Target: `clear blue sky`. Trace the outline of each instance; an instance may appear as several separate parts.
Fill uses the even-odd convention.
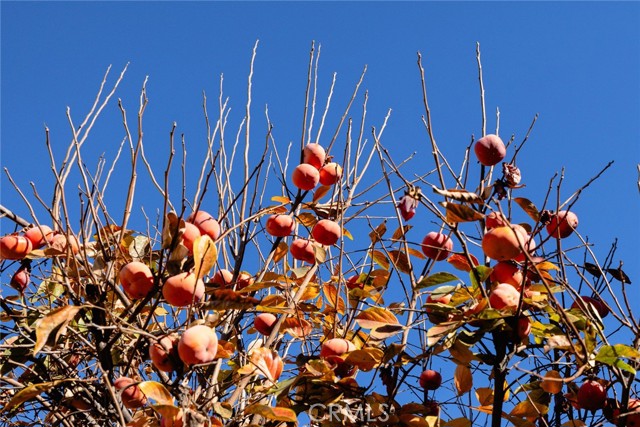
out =
[[[31,199],[30,181],[35,182],[46,201],[50,200],[52,181],[44,139],[43,124],[49,127],[58,162],[71,139],[64,109],[69,106],[76,123],[80,123],[91,105],[107,66],[113,65],[110,83],[129,61],[130,67],[118,92],[134,123],[140,87],[147,75],[149,104],[145,116],[145,142],[153,164],[160,168],[165,164],[168,133],[174,120],[190,146],[190,156],[197,157],[205,134],[201,105],[203,89],[215,110],[220,74],[224,73],[225,90],[233,107],[229,121],[234,130],[244,114],[247,72],[253,44],[260,39],[253,84],[253,134],[262,141],[265,131],[264,106],[268,104],[276,140],[283,148],[290,140],[298,144],[310,44],[313,39],[321,46],[319,98],[323,101],[334,71],[338,73],[333,115],[329,117],[324,135],[330,137],[365,63],[369,66],[363,87],[369,91],[368,122],[379,127],[389,107],[393,110],[383,141],[397,160],[416,150],[419,160],[408,167],[417,173],[424,172],[425,157],[432,165],[428,141],[421,122],[422,106],[416,51],[423,55],[436,138],[445,153],[458,165],[472,134],[480,135],[481,129],[475,46],[481,42],[489,131],[495,128],[495,107],[501,110],[500,134],[507,140],[512,133],[521,142],[536,112],[541,115],[518,161],[527,187],[518,194],[541,204],[550,178],[564,167],[563,201],[613,159],[614,165],[582,195],[574,209],[580,217],[580,231],[596,244],[595,253],[603,259],[613,238],[619,238],[618,256],[632,280],[640,282],[638,247],[640,236],[637,164],[640,160],[640,2],[101,2],[1,2],[1,162]],[[116,102],[110,103],[97,124],[86,149],[85,160],[93,168],[103,152],[110,163],[124,134]],[[28,219],[28,211],[3,173],[0,179],[0,202]],[[114,177],[109,202],[122,205],[127,175]],[[150,214],[159,201],[139,192],[135,207],[144,206]],[[2,234],[12,231],[12,224],[3,219],[0,224]],[[352,116],[359,118],[359,100]],[[141,222],[140,210],[133,211]]]
[[[233,106],[230,122],[238,124],[243,114],[246,79],[251,50],[256,40],[260,40],[254,78],[254,132],[264,132],[264,107],[267,103],[278,143],[298,141],[309,47],[312,39],[321,44],[320,99],[324,98],[333,71],[338,73],[334,115],[326,125],[331,131],[365,63],[369,67],[363,88],[370,90],[369,119],[379,126],[388,108],[394,109],[385,137],[397,160],[412,151],[428,156],[427,138],[420,120],[422,111],[416,51],[423,53],[436,136],[445,153],[454,158],[481,129],[474,43],[481,42],[490,131],[495,125],[495,108],[501,109],[501,135],[521,140],[536,112],[541,115],[519,163],[529,187],[520,194],[540,203],[549,178],[564,166],[563,200],[612,159],[616,163],[577,203],[581,230],[600,245],[603,254],[612,238],[620,237],[620,253],[638,281],[637,248],[640,232],[636,165],[640,159],[640,2],[295,2],[2,2],[1,162],[29,195],[32,180],[48,198],[51,182],[42,126],[47,125],[59,160],[71,138],[64,111],[68,105],[77,124],[89,109],[107,66],[112,65],[111,83],[127,62],[131,64],[118,94],[132,115],[137,107],[139,89],[147,74],[150,103],[145,116],[146,142],[158,140],[157,166],[165,165],[167,135],[173,120],[191,145],[203,140],[204,130],[201,106],[203,89],[211,101],[217,99],[220,73],[225,75],[225,90]],[[85,155],[88,164],[93,166],[102,152],[111,160],[123,135],[116,103],[111,103],[99,121]],[[2,173],[1,202],[27,218],[28,213]]]

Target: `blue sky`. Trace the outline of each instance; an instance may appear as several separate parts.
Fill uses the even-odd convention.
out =
[[[212,100],[217,99],[220,73],[224,73],[225,92],[234,107],[229,120],[239,123],[244,109],[246,78],[252,46],[260,39],[254,77],[254,129],[264,131],[264,106],[268,104],[277,142],[298,141],[309,48],[312,40],[321,45],[319,99],[325,97],[333,71],[338,73],[333,117],[329,117],[327,129],[332,129],[365,64],[369,66],[363,87],[369,91],[369,120],[379,126],[389,107],[393,110],[386,137],[398,160],[413,151],[428,155],[427,139],[420,118],[422,111],[416,51],[423,55],[435,132],[444,153],[458,160],[471,135],[480,133],[479,101],[474,43],[481,42],[489,130],[495,129],[495,108],[501,108],[501,134],[521,140],[536,112],[541,114],[519,163],[529,185],[521,195],[539,201],[551,176],[565,166],[563,201],[612,159],[616,164],[584,194],[576,207],[584,230],[606,248],[613,237],[623,238],[619,245],[630,270],[639,270],[629,262],[637,258],[636,243],[639,237],[636,163],[640,160],[640,4],[636,2],[197,2],[2,2],[2,163],[26,192],[32,180],[48,196],[50,176],[42,126],[48,124],[56,155],[61,156],[71,138],[64,110],[68,105],[77,124],[89,109],[105,70],[112,64],[111,83],[127,62],[130,66],[118,93],[129,113],[136,111],[139,90],[146,75],[150,103],[145,115],[145,137],[165,147],[171,123],[175,120],[189,143],[203,140],[202,91]],[[111,159],[123,135],[116,103],[112,102],[97,125],[85,159],[90,166],[102,152]],[[26,217],[28,213],[3,174],[0,180],[2,202]],[[163,165],[166,151],[158,151],[158,165]]]
[[[596,244],[595,253],[604,259],[614,238],[619,238],[617,258],[625,260],[625,270],[632,280],[640,281],[637,245],[640,237],[637,163],[640,163],[640,2],[69,2],[2,2],[1,6],[1,162],[30,197],[29,181],[34,181],[46,200],[50,199],[52,182],[44,139],[43,124],[49,127],[56,157],[60,160],[71,138],[64,110],[69,106],[75,122],[79,124],[90,107],[107,66],[112,65],[110,83],[128,62],[130,67],[118,92],[133,122],[142,81],[149,75],[147,90],[150,103],[145,114],[145,140],[152,163],[160,168],[165,164],[168,133],[174,120],[188,142],[193,158],[199,155],[205,134],[201,93],[205,90],[214,110],[221,73],[233,107],[229,121],[235,129],[244,114],[247,76],[252,47],[259,38],[253,86],[253,134],[262,139],[265,132],[264,107],[268,104],[277,144],[298,143],[311,40],[321,45],[319,99],[324,99],[334,71],[338,73],[334,109],[326,124],[325,137],[330,136],[365,64],[369,67],[362,88],[369,90],[368,123],[379,128],[389,107],[393,110],[383,141],[397,160],[417,151],[419,159],[408,166],[408,171],[423,172],[425,158],[431,160],[427,137],[420,119],[423,113],[416,53],[422,52],[436,137],[444,153],[459,165],[464,148],[481,132],[479,92],[475,54],[476,41],[481,43],[489,131],[495,129],[495,110],[500,107],[500,132],[506,141],[512,133],[521,142],[536,112],[540,115],[526,147],[518,157],[526,187],[518,194],[541,204],[551,177],[565,167],[561,198],[562,202],[613,159],[614,165],[582,195],[574,209],[580,218],[579,230]],[[114,99],[107,107],[87,144],[85,162],[94,166],[102,152],[111,161],[123,136],[120,114]],[[0,179],[0,202],[25,218],[30,215],[3,173]],[[115,178],[109,200],[118,207],[126,179]],[[158,197],[139,193],[135,206],[158,207]],[[0,233],[12,232],[12,224],[2,219]],[[359,100],[352,115],[360,117]]]

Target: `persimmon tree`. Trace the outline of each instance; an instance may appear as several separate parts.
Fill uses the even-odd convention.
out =
[[[430,153],[417,175],[405,172],[415,158],[395,160],[393,147],[400,137],[385,132],[391,114],[370,125],[363,71],[343,110],[333,112],[334,77],[323,109],[317,105],[318,51],[312,44],[304,98],[299,142],[286,145],[276,140],[267,109],[265,126],[256,125],[252,115],[252,82],[256,48],[251,58],[244,118],[234,127],[228,122],[230,106],[221,81],[216,113],[212,116],[205,96],[206,155],[199,165],[192,165],[184,138],[176,143],[176,124],[167,135],[165,168],[153,168],[142,127],[148,100],[145,80],[135,115],[110,101],[124,76],[124,70],[108,92],[105,77],[92,108],[79,126],[67,111],[72,140],[62,155],[52,148],[48,128],[44,136],[53,174],[51,202],[44,201],[41,181],[27,191],[13,184],[24,205],[2,207],[4,229],[13,223],[16,231],[0,239],[2,282],[2,340],[0,344],[0,394],[2,425],[119,426],[377,425],[424,426],[516,425],[527,426],[640,425],[640,404],[637,381],[640,329],[629,295],[630,283],[613,244],[602,259],[578,226],[581,193],[612,164],[607,164],[579,189],[565,189],[562,178],[550,172],[549,183],[527,183],[527,170],[520,170],[516,161],[532,132],[537,116],[521,137],[500,138],[498,114],[494,133],[488,132],[479,45],[476,51],[481,110],[481,128],[469,125],[469,140],[460,144],[456,161],[444,157],[436,140],[421,55],[417,62],[424,112],[425,144],[415,149]],[[124,153],[91,169],[82,156],[94,124],[105,108],[117,108],[121,115]],[[113,172],[131,176],[126,191],[109,187]],[[138,206],[139,192],[155,195],[156,206]],[[105,201],[116,193],[123,201],[123,208],[114,212]],[[340,119],[328,137],[324,120],[332,114]],[[540,185],[545,198],[533,200],[530,188]],[[139,186],[139,175],[147,174],[151,186]],[[197,176],[196,185],[186,185],[188,173]]]

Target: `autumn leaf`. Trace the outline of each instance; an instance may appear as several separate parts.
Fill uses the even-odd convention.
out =
[[[394,265],[397,270],[408,275],[411,271],[409,260],[407,254],[401,251],[397,250],[390,250],[389,253],[389,258]]]
[[[550,370],[545,373],[544,378],[540,383],[540,387],[546,392],[552,394],[557,394],[561,392],[563,386],[563,382],[559,380],[562,378],[559,372],[555,370]]]
[[[317,202],[319,200],[323,197],[333,189],[333,186],[320,186],[314,193],[313,198],[313,202]]]
[[[458,397],[468,392],[472,389],[473,383],[473,379],[470,368],[466,365],[458,364],[455,371],[454,378],[454,383],[457,391]]]
[[[432,186],[433,191],[438,194],[447,198],[458,201],[470,203],[480,204],[484,204],[484,200],[477,194],[464,189],[451,189],[443,190],[436,187]]]
[[[510,413],[511,416],[515,416],[523,418],[537,418],[544,414],[548,413],[548,407],[545,405],[531,401],[532,400],[527,399],[520,402],[516,405]]]
[[[446,202],[439,203],[445,208],[446,212],[446,218],[447,222],[452,223],[468,222],[477,221],[483,219],[484,215],[479,212],[468,206],[454,203]]]
[[[463,417],[459,417],[461,418],[457,418],[453,419],[441,424],[441,427],[471,427],[472,425],[472,421],[467,418]]]
[[[297,221],[303,225],[309,228],[311,228],[316,224],[318,220],[315,215],[312,214],[308,212],[302,212],[296,216]]]
[[[472,270],[472,266],[470,266],[466,256],[459,254],[452,254],[447,260],[453,267],[459,270],[468,272]],[[469,253],[469,256],[473,263],[473,267],[478,266],[479,264],[478,259]]]
[[[371,256],[374,262],[379,265],[379,266],[385,270],[389,270],[390,266],[390,263],[388,259],[385,254],[380,251],[375,250],[371,252]]]
[[[76,315],[83,307],[81,306],[73,306],[69,305],[52,310],[44,317],[37,322],[36,329],[36,343],[33,352],[34,357],[46,344],[50,338],[51,334],[55,332],[53,339],[54,343],[66,327]]]
[[[154,381],[143,381],[138,384],[138,386],[143,393],[144,393],[146,397],[156,401],[158,404],[167,405],[173,405],[174,401],[173,397],[170,392],[166,389],[164,385],[158,382]]]
[[[235,309],[237,310],[255,308],[261,301],[252,297],[241,294],[230,289],[215,289],[206,292],[211,295],[209,300],[205,305],[206,309],[219,310],[228,310]]]
[[[284,196],[274,196],[270,198],[272,201],[284,204],[287,204],[291,202],[289,198]]]
[[[378,226],[373,231],[369,233],[370,241],[374,244],[381,240],[387,230],[386,226],[386,222],[383,222]]]
[[[39,396],[42,393],[50,390],[62,383],[66,382],[75,381],[70,379],[65,379],[61,380],[57,380],[49,382],[28,385],[17,392],[5,406],[5,407],[0,410],[0,413],[7,411],[10,411],[17,408],[24,403]]]
[[[536,222],[538,222],[540,218],[540,214],[538,210],[534,204],[529,200],[525,198],[521,197],[517,197],[513,199],[525,212],[532,219]]]
[[[374,329],[382,326],[391,325],[398,325],[399,323],[395,315],[390,311],[382,307],[370,307],[356,316],[356,321],[359,325],[361,327],[365,329]]]
[[[430,347],[434,346],[441,339],[446,336],[450,333],[455,331],[460,325],[458,322],[453,322],[451,323],[444,323],[431,327],[427,332],[427,345]]]
[[[309,336],[313,330],[313,325],[308,321],[306,319],[293,316],[290,316],[285,319],[282,324],[281,329],[283,332],[288,333],[293,337],[299,339]]]
[[[345,360],[345,362],[358,367],[361,371],[367,372],[378,366],[381,363],[384,353],[381,349],[373,347],[364,347],[366,348],[355,350],[350,352]]]
[[[205,234],[196,238],[193,244],[193,248],[194,268],[198,278],[200,279],[209,273],[215,264],[218,256],[217,249],[213,241],[209,236]]]
[[[485,407],[493,405],[494,397],[494,390],[491,388],[486,388],[477,388],[475,393],[478,401],[479,401],[480,405]]]
[[[268,405],[262,404],[253,404],[245,409],[244,414],[247,415],[249,414],[260,415],[269,420],[296,423],[297,419],[296,413],[292,409],[281,407],[272,407]]]

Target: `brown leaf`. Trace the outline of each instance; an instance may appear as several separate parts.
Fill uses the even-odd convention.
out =
[[[562,378],[559,372],[555,370],[550,370],[545,373],[544,378],[541,382],[540,386],[545,392],[553,394],[557,394],[562,391],[563,383],[562,381],[558,381]]]
[[[391,325],[400,325],[395,315],[390,311],[382,307],[371,307],[358,314],[355,319],[361,328],[368,329],[374,329],[382,326]]]
[[[51,311],[44,317],[37,322],[36,329],[36,343],[33,352],[34,357],[46,344],[49,339],[51,334],[55,332],[54,338],[54,343],[69,323],[83,307],[81,306],[64,306]]]
[[[453,189],[443,190],[436,187],[432,186],[434,192],[448,198],[455,200],[469,203],[484,204],[484,200],[480,196],[475,193],[462,189]]]
[[[245,415],[250,414],[260,415],[269,420],[285,422],[297,423],[297,418],[296,414],[292,409],[281,407],[272,407],[268,405],[262,404],[253,404],[245,409],[244,413]]]
[[[529,216],[531,218],[536,222],[538,222],[540,218],[540,213],[534,204],[529,200],[525,198],[521,197],[517,197],[513,199]]]
[[[446,218],[447,222],[452,223],[468,222],[477,221],[483,219],[484,215],[468,206],[454,203],[446,202],[439,203],[446,209]]]
[[[211,295],[209,301],[205,305],[207,309],[222,310],[235,309],[239,310],[244,309],[248,309],[256,307],[261,302],[258,299],[238,293],[230,289],[216,289],[206,292]]]
[[[49,382],[28,385],[16,393],[6,405],[4,408],[0,409],[0,413],[7,411],[10,411],[18,407],[24,403],[38,396],[42,393],[48,391],[62,383],[74,380],[63,379],[65,380],[57,380]]]
[[[293,337],[299,339],[303,338],[311,334],[313,330],[313,326],[310,322],[303,318],[296,317],[290,316],[285,319],[282,324],[281,329],[284,332],[289,333]]]
[[[473,268],[470,266],[466,256],[459,254],[452,254],[447,260],[452,266],[459,270],[469,272]],[[473,263],[473,267],[479,265],[477,258],[470,254],[470,257]]]
[[[494,390],[491,388],[477,388],[476,391],[476,396],[481,406],[489,406],[493,404],[494,398]]]
[[[391,239],[394,240],[399,240],[403,238],[406,234],[413,226],[409,225],[405,225],[401,227],[400,227],[394,231],[394,232]]]
[[[454,381],[456,388],[458,396],[460,396],[468,392],[472,389],[473,383],[473,379],[470,368],[466,365],[458,364],[455,371],[454,377]]]
[[[317,189],[314,193],[313,198],[313,202],[317,202],[319,200],[332,190],[333,186],[321,186],[317,188]]]
[[[373,231],[369,233],[369,235],[371,242],[375,244],[376,242],[380,241],[386,232],[387,230],[386,226],[386,222],[387,221],[383,222],[379,225]]]
[[[613,278],[623,283],[630,284],[631,284],[630,278],[627,275],[623,270],[619,268],[615,269],[609,268],[610,269],[606,269],[606,272],[612,275]]]
[[[349,364],[356,366],[361,370],[367,372],[377,367],[381,363],[384,353],[381,349],[374,347],[365,347],[365,348],[353,351],[350,352],[345,360]]]
[[[297,221],[303,225],[309,228],[311,228],[316,224],[318,220],[316,216],[308,212],[302,212],[296,216]]]
[[[589,263],[585,263],[584,266],[585,271],[596,277],[601,277],[602,273],[600,269],[597,265]]]
[[[198,278],[200,279],[209,273],[217,261],[218,254],[217,249],[213,241],[209,236],[205,234],[196,238],[193,244],[194,271],[196,272]]]
[[[411,273],[411,268],[407,254],[405,252],[397,250],[390,250],[389,253],[389,257],[395,268],[401,272],[407,274]]]

